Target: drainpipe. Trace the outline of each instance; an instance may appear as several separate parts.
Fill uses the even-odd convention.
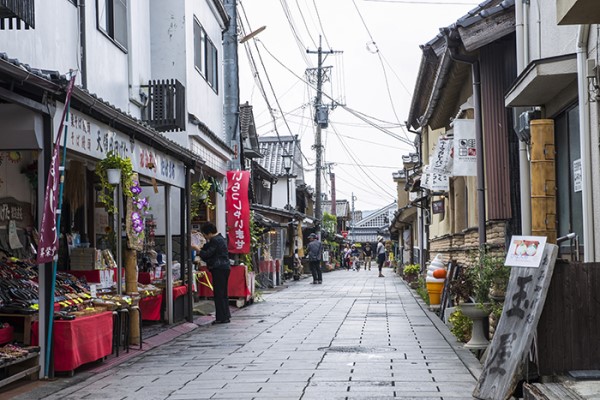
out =
[[[587,61],[587,55],[589,36],[589,25],[580,25],[578,34],[577,45],[578,94],[580,137],[580,145],[582,177],[582,193],[583,223],[584,262],[592,262],[595,260],[594,224],[594,215],[592,205],[591,151],[590,116],[587,86],[587,73],[586,69]]]
[[[519,141],[519,165],[520,187],[521,225],[523,235],[531,235],[531,189],[530,166],[528,155],[527,143]],[[517,74],[520,74],[525,68],[529,61],[528,41],[529,41],[528,0],[519,0],[515,2],[515,14],[517,55]]]
[[[87,60],[86,39],[86,35],[85,0],[79,0],[79,10],[78,8],[80,29],[79,36],[79,47],[80,67],[81,84],[83,89],[88,89],[87,80]]]
[[[451,59],[457,62],[470,64],[472,71],[473,93],[474,108],[476,132],[477,174],[477,190],[479,247],[482,248],[485,244],[487,240],[486,235],[486,209],[485,186],[485,176],[483,146],[483,134],[482,121],[481,98],[480,65],[477,57],[464,55],[458,53],[458,47],[460,44],[460,38],[458,32],[454,29],[444,28],[443,32],[445,37],[448,50],[449,50]]]

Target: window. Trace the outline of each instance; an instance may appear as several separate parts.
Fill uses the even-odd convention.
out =
[[[127,0],[97,0],[97,21],[98,29],[100,30],[110,38],[120,47],[125,50],[127,49]]]
[[[195,18],[194,21],[194,29],[193,33],[194,37],[194,64],[197,70],[212,88],[216,93],[218,90],[218,53],[216,48],[205,32],[199,21]]]

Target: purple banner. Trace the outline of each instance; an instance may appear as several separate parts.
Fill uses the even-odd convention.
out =
[[[66,98],[60,126],[54,147],[50,167],[48,173],[48,177],[44,201],[44,207],[41,224],[40,233],[40,239],[38,247],[37,264],[52,262],[58,252],[59,238],[57,231],[58,200],[58,195],[60,180],[60,144],[65,122],[66,114],[68,110],[76,76],[73,76],[67,88]]]

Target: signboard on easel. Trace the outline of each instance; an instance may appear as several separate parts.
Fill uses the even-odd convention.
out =
[[[504,400],[510,398],[520,378],[519,370],[526,357],[532,342],[537,325],[543,309],[546,296],[551,280],[558,252],[558,246],[551,244],[546,244],[542,246],[537,246],[536,251],[540,253],[540,261],[539,266],[513,268],[511,272],[502,315],[489,349],[489,354],[484,365],[483,370],[473,394],[475,398],[485,400]],[[512,243],[517,245],[517,241],[522,240],[513,238]]]

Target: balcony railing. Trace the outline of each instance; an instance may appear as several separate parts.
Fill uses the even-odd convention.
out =
[[[13,29],[27,29],[34,28],[35,24],[35,15],[34,0],[0,0],[0,30]]]
[[[168,80],[153,80],[144,88],[148,88],[149,96],[148,103],[145,110],[146,114],[144,120],[158,131],[180,131],[186,129],[185,87],[177,80],[172,79]]]

